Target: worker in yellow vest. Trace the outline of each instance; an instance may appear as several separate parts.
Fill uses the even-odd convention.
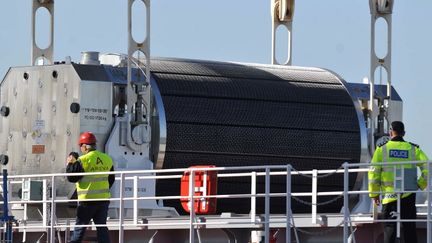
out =
[[[106,225],[106,223],[109,201],[100,199],[110,199],[110,189],[115,180],[114,174],[104,175],[68,176],[68,181],[76,183],[76,187],[79,203],[77,208],[76,225],[88,225],[91,219],[97,225]],[[106,172],[113,171],[113,163],[110,156],[97,150],[96,149],[96,138],[94,134],[90,132],[85,132],[80,135],[79,144],[82,156],[76,159],[72,154],[67,159],[66,173],[97,172]],[[106,226],[97,227],[97,237],[99,243],[110,243],[108,228]],[[84,236],[87,227],[75,227],[70,243],[74,243],[81,242]],[[93,201],[93,199],[98,199]]]
[[[383,215],[384,219],[397,219],[397,204],[398,196],[395,192],[395,184],[398,190],[402,190],[401,181],[394,180],[395,176],[400,176],[404,175],[403,179],[404,183],[404,191],[415,191],[419,188],[423,190],[427,187],[427,163],[402,165],[404,169],[402,175],[402,170],[395,170],[395,166],[384,166],[379,164],[383,162],[423,161],[427,161],[428,158],[418,145],[404,141],[405,130],[403,122],[398,121],[391,122],[390,133],[391,139],[386,143],[378,145],[371,161],[372,165],[371,169],[368,174],[369,184],[368,183],[369,195],[376,205],[383,204]],[[401,213],[400,211],[400,219],[416,219],[416,209],[415,205],[416,197],[415,193],[409,192],[400,194]],[[403,222],[403,230],[405,242],[417,243],[416,222]],[[390,222],[384,223],[384,243],[396,242],[396,223]],[[421,174],[418,179],[417,172],[417,166],[421,169]],[[379,192],[381,192],[382,201]],[[401,169],[401,166],[396,167]]]

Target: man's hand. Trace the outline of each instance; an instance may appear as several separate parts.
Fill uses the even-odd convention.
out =
[[[380,197],[378,196],[371,199],[373,200],[373,201],[377,206],[380,205]]]
[[[72,163],[76,162],[79,156],[77,152],[70,152],[69,156],[67,158],[67,162],[66,164]]]
[[[72,155],[69,155],[67,158],[67,164],[76,162],[76,158]]]

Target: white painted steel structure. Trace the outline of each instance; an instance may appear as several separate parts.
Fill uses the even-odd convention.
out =
[[[41,59],[43,63],[45,59],[49,64],[53,64],[54,60],[53,61],[54,43],[54,0],[33,0],[32,3],[32,22],[31,29],[32,37],[31,60],[31,65],[35,65],[38,60]],[[50,17],[50,23],[49,44],[47,47],[43,48],[38,45],[36,39],[37,34],[42,34],[40,33],[36,33],[37,17],[37,12],[42,9],[46,9],[49,13]],[[47,64],[46,62],[41,64]]]
[[[272,27],[272,41],[271,60],[271,64],[277,64],[292,65],[292,39],[293,35],[292,26],[294,11],[295,0],[272,0],[271,3]],[[286,27],[287,41],[287,59],[283,62],[279,62],[276,57],[276,53],[278,53],[277,42],[277,29]]]
[[[377,139],[388,133],[384,126],[386,121],[388,127],[391,122],[395,120],[403,120],[396,117],[392,117],[392,114],[390,110],[391,92],[391,76],[392,32],[392,15],[394,0],[369,0],[369,3],[371,15],[371,32],[370,41],[371,45],[370,54],[370,83],[369,114],[370,141],[369,146],[371,152],[375,151],[375,143]],[[375,72],[380,69],[384,69],[387,73],[386,81],[387,91],[387,97],[381,100],[376,97],[375,89]],[[378,57],[377,52],[377,41],[376,37],[378,33],[376,26],[377,26],[377,20],[384,19],[387,29],[387,39],[379,41],[384,41],[386,49],[384,57]]]

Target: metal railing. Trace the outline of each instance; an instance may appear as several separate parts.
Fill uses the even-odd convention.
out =
[[[264,242],[269,242],[270,228],[272,223],[282,224],[286,229],[285,234],[286,242],[291,242],[291,227],[295,227],[291,207],[291,202],[293,198],[301,202],[300,197],[310,197],[311,217],[311,224],[319,224],[317,217],[318,197],[327,196],[336,196],[336,198],[343,198],[343,216],[340,224],[331,227],[343,226],[343,238],[346,243],[349,236],[349,226],[358,223],[369,223],[373,222],[371,217],[366,220],[352,219],[349,209],[348,196],[356,194],[367,194],[367,190],[352,191],[349,187],[349,173],[367,172],[372,164],[351,164],[345,163],[341,168],[333,170],[323,170],[297,171],[289,165],[200,168],[154,170],[124,171],[93,173],[67,173],[28,175],[12,175],[8,177],[8,186],[9,190],[13,184],[22,184],[24,180],[42,179],[44,191],[41,200],[10,200],[9,205],[19,204],[24,205],[24,213],[23,224],[14,225],[12,229],[24,232],[24,235],[27,230],[34,229],[49,231],[48,240],[55,243],[56,231],[64,229],[69,230],[72,226],[67,223],[63,223],[56,218],[56,205],[60,203],[78,202],[78,200],[59,198],[56,191],[57,184],[56,179],[68,176],[107,174],[115,174],[119,189],[119,197],[108,199],[112,202],[118,202],[118,219],[112,220],[105,225],[82,225],[86,226],[102,226],[118,229],[118,242],[124,242],[124,231],[130,228],[166,227],[179,226],[189,229],[189,242],[194,243],[196,231],[201,227],[217,223],[198,220],[194,210],[190,210],[189,220],[159,224],[139,219],[138,211],[138,201],[143,200],[177,200],[184,199],[194,202],[199,199],[230,199],[245,198],[250,200],[250,213],[248,217],[236,222],[240,224],[246,224],[263,227],[265,237]],[[250,177],[250,193],[200,196],[195,196],[195,176],[198,171],[218,171],[218,178],[229,178]],[[185,196],[176,195],[170,196],[138,196],[138,183],[147,180],[180,179],[185,172],[190,173],[189,188],[189,195]],[[318,191],[318,178],[344,173],[344,191]],[[42,220],[40,225],[27,225],[25,221],[27,218],[26,209],[29,204],[42,204]],[[286,198],[286,216],[273,219],[270,213],[270,204],[271,198]],[[311,191],[303,192],[292,192],[292,176],[305,176],[311,179]],[[270,179],[278,176],[285,177],[286,185],[286,192],[272,193]],[[257,198],[264,198],[264,211],[263,220],[257,220]],[[124,204],[127,200],[133,202],[133,217],[124,217]],[[133,181],[132,196],[127,196],[123,193],[126,181]],[[264,177],[264,193],[257,193],[257,177]],[[428,243],[430,238],[430,204],[428,204],[427,222],[428,226]],[[430,198],[431,191],[430,183],[428,181],[428,198]],[[217,224],[223,223],[224,219],[220,218]],[[432,162],[427,162],[429,167]],[[230,223],[235,227],[234,223]]]

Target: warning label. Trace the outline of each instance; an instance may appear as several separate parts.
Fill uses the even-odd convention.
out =
[[[108,109],[100,108],[83,108],[82,111],[82,118],[86,120],[93,121],[108,121],[109,119]]]
[[[32,145],[32,154],[44,154],[45,152],[45,145]]]

